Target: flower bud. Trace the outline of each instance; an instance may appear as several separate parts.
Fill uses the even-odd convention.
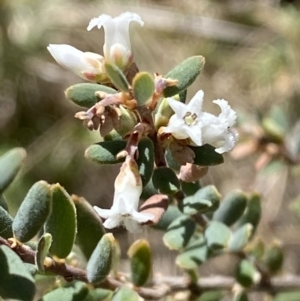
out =
[[[142,192],[142,181],[138,169],[137,163],[129,156],[127,156],[115,181],[115,189],[113,203],[111,209],[102,209],[95,206],[94,208],[101,217],[106,219],[103,225],[109,229],[124,225],[128,231],[132,233],[141,231],[140,224],[150,221],[155,217],[151,214],[138,212],[139,199]]]
[[[103,25],[105,33],[105,43],[103,48],[105,59],[109,63],[117,65],[120,69],[124,69],[131,65],[133,58],[130,41],[129,34],[129,25],[131,21],[136,21],[142,26],[144,24],[139,15],[134,13],[127,12],[122,14],[115,18],[104,14],[99,16],[98,18],[94,18],[91,20],[87,29],[89,31],[96,26],[100,29]]]
[[[108,81],[108,78],[106,74],[105,69],[103,64],[104,60],[103,56],[95,53],[89,52],[83,52],[79,50],[72,46],[64,44],[50,44],[47,48],[50,53],[56,61],[60,65],[72,71],[77,75],[87,80],[95,82],[101,82],[103,83]]]

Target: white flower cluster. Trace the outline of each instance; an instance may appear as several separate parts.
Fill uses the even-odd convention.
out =
[[[108,229],[110,229],[124,225],[129,232],[136,233],[141,231],[140,224],[147,222],[153,219],[153,214],[138,212],[139,201],[142,190],[142,183],[136,162],[128,156],[122,166],[120,172],[116,178],[114,188],[115,188],[112,209],[102,209],[96,206],[94,208],[101,218],[106,219],[103,225]]]
[[[86,29],[89,31],[96,26],[99,28],[104,27],[105,35],[105,43],[103,47],[104,57],[98,54],[90,52],[83,52],[70,45],[62,44],[50,44],[47,48],[57,63],[70,70],[84,79],[96,82],[105,82],[107,78],[105,72],[104,61],[117,65],[119,68],[123,69],[129,66],[132,62],[133,57],[131,47],[129,33],[129,25],[132,20],[138,23],[142,26],[144,24],[139,15],[135,13],[126,12],[115,18],[104,14],[92,19]]]
[[[189,138],[194,145],[201,146],[207,143],[216,147],[215,151],[220,154],[228,151],[232,149],[238,137],[237,132],[230,128],[236,123],[236,112],[229,106],[227,101],[223,100],[214,100],[213,102],[220,106],[221,112],[218,116],[202,111],[202,107],[204,92],[200,89],[187,105],[172,98],[167,99],[170,106],[175,113],[170,119],[168,124],[164,129],[163,133],[171,133],[176,139],[180,140]]]
[[[87,52],[83,52],[69,45],[57,45],[51,44],[47,47],[50,53],[59,64],[71,70],[81,77],[88,80],[96,82],[106,83],[107,79],[104,62],[108,62],[115,65],[124,70],[131,64],[133,59],[130,42],[129,33],[129,25],[132,20],[143,26],[143,22],[138,14],[126,12],[115,18],[107,15],[101,15],[97,18],[93,18],[90,22],[87,28],[88,31],[96,27],[100,28],[104,26],[105,36],[105,43],[103,47],[104,56],[95,53]],[[173,98],[167,98],[167,101],[174,113],[170,118],[167,126],[163,128],[163,133],[171,134],[176,140],[185,140],[185,143],[196,146],[201,146],[207,143],[213,145],[217,153],[223,153],[232,149],[238,137],[237,132],[231,128],[236,123],[236,112],[232,110],[227,101],[222,99],[212,101],[220,107],[221,112],[218,116],[202,111],[202,107],[204,92],[200,89],[187,105]],[[148,222],[155,218],[152,214],[138,211],[139,202],[142,191],[142,183],[137,164],[133,158],[128,155],[115,181],[115,187],[112,209],[102,209],[98,207],[94,207],[99,216],[105,219],[104,226],[109,229],[121,226],[125,226],[129,232],[139,232],[141,229],[140,224]]]

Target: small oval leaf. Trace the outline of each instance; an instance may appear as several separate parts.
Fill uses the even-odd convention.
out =
[[[221,202],[219,208],[215,212],[213,216],[213,219],[221,222],[229,226],[233,225],[243,214],[245,211],[247,204],[247,197],[245,193],[241,191],[237,190],[238,191],[233,191],[226,195],[224,199]]]
[[[173,205],[169,205],[167,209],[163,215],[160,219],[158,223],[152,226],[152,227],[156,229],[165,231],[170,225],[174,220],[180,216],[184,216],[177,206]]]
[[[107,301],[111,300],[111,298],[113,294],[113,292],[109,290],[100,288],[95,288],[97,289],[90,290],[88,296],[84,301]]]
[[[182,62],[164,76],[164,78],[169,78],[174,80],[178,80],[178,84],[175,86],[168,87],[164,89],[163,93],[165,97],[170,97],[175,95],[179,93],[184,90],[193,83],[202,70],[205,64],[205,60],[203,56],[192,56]]]
[[[177,256],[176,260],[176,264],[180,267],[189,270],[197,268],[200,265],[205,262],[208,256],[208,248],[205,240],[203,234],[199,235],[196,235],[195,239],[192,238],[187,246],[182,253]]]
[[[219,205],[220,198],[220,194],[214,185],[209,185],[200,189],[192,196],[190,196],[186,197],[180,205],[180,209],[186,214],[190,215],[194,215],[200,213],[205,213],[209,211],[213,211],[217,209]]]
[[[172,195],[177,192],[180,188],[180,183],[176,175],[173,170],[167,167],[158,167],[160,168],[156,168],[153,172],[152,181],[154,186],[159,192],[163,194]]]
[[[236,231],[233,234],[230,240],[228,247],[229,250],[232,251],[236,252],[242,250],[246,245],[249,241],[250,238],[252,234],[253,226],[250,224],[245,224]]]
[[[82,282],[77,281],[68,286],[64,287],[60,287],[55,289],[43,296],[44,297],[38,300],[40,301],[81,301],[85,300],[88,295],[89,291],[86,285]]]
[[[195,155],[193,164],[203,166],[212,166],[221,164],[225,161],[224,160],[222,155],[216,152],[214,147],[208,144],[205,144],[205,145],[198,147],[193,146],[189,146],[193,151]]]
[[[155,90],[155,85],[153,80],[150,74],[146,72],[140,72],[135,75],[135,76],[132,83],[132,87],[134,96],[139,106],[144,105],[152,96]]]
[[[106,62],[105,64],[105,68],[108,76],[115,87],[119,89],[120,91],[127,92],[129,91],[129,84],[125,76],[121,70],[117,66]]]
[[[256,284],[260,281],[261,277],[260,273],[257,270],[253,264],[248,260],[244,259],[238,264],[235,277],[238,283],[242,285],[244,287],[250,287],[254,284]]]
[[[182,215],[175,219],[169,226],[167,230],[167,231],[163,237],[163,240],[166,246],[171,250],[179,250],[183,248],[187,245],[195,230],[196,226],[195,222],[189,217],[185,215]]]
[[[22,148],[15,148],[11,150],[10,150],[0,157],[0,195],[2,194],[5,189],[9,186],[16,176],[19,171],[24,160],[26,156],[26,151]]]
[[[181,180],[180,183],[181,183],[181,187],[186,196],[191,196],[193,195],[201,188],[200,185],[199,181],[191,182],[186,182]]]
[[[76,223],[76,210],[71,198],[64,188],[59,185],[61,184],[55,184],[51,186],[52,198],[52,212],[45,225],[45,232],[52,234],[52,243],[50,249],[50,253],[60,258],[64,258],[68,256],[72,249],[74,243],[77,226]]]
[[[115,241],[114,236],[110,233],[106,233],[101,239],[97,245],[90,258],[88,262],[86,270],[87,270],[87,277],[89,282],[94,283],[98,283],[104,280],[108,275],[112,267],[112,260],[114,256],[115,248]]]
[[[219,250],[227,247],[229,242],[231,238],[231,232],[229,228],[224,224],[216,221],[211,221],[205,230],[204,234],[207,242],[208,247],[212,250]]]
[[[40,272],[44,273],[45,272],[44,263],[46,257],[49,251],[50,247],[52,243],[52,235],[48,233],[45,233],[39,240],[36,251],[35,258],[35,264]]]
[[[8,212],[9,210],[8,211],[8,207],[5,197],[2,195],[0,195],[0,207],[1,207]]]
[[[73,85],[68,88],[65,92],[66,97],[72,101],[76,104],[83,107],[89,108],[96,104],[99,100],[95,93],[99,91],[101,91],[110,94],[114,94],[118,92],[115,89],[105,86],[99,84],[85,83],[81,83],[79,84]]]
[[[249,197],[246,210],[243,216],[239,219],[237,223],[237,227],[241,227],[243,225],[248,223],[252,224],[253,228],[253,234],[252,232],[253,235],[259,223],[261,216],[261,199],[259,194],[258,193],[254,193],[249,196]]]
[[[101,219],[98,215],[93,208],[84,198],[73,195],[72,199],[75,205],[77,214],[77,230],[76,243],[78,244],[86,259],[89,259],[95,248],[102,237],[105,233],[104,227],[103,227]]]
[[[141,139],[138,145],[138,158],[136,161],[138,165],[141,178],[142,179],[143,187],[145,187],[151,178],[152,174],[153,174],[154,164],[154,148],[153,144],[151,140],[147,138],[142,138],[144,139]]]
[[[13,223],[13,233],[15,238],[19,241],[24,242],[28,241],[35,236],[42,227],[46,220],[50,214],[51,210],[51,200],[52,202],[50,186],[47,182],[43,181],[39,181],[32,186],[28,192],[25,198],[21,204],[15,217]]]
[[[124,286],[122,286],[116,290],[113,295],[111,301],[140,301],[141,299],[137,293],[132,289],[128,287]]]
[[[97,144],[91,145],[85,152],[85,157],[97,163],[104,164],[115,164],[120,163],[124,161],[124,158],[120,159],[117,159],[116,156],[120,151],[124,150],[126,146],[126,142],[118,140],[119,141],[104,141]]]
[[[267,266],[269,271],[271,274],[275,274],[281,270],[284,260],[283,248],[279,242],[275,241],[276,242],[273,242],[271,246],[266,249],[268,250],[265,251],[263,260],[266,265]]]
[[[152,269],[152,256],[150,248],[148,241],[144,239],[141,239],[134,242],[130,247],[127,253],[130,259],[131,271],[131,277],[132,281],[135,286],[143,286],[147,281],[151,273]]]
[[[34,280],[32,276],[18,255],[7,246],[0,246],[0,295],[2,298],[11,300],[32,301],[34,297],[35,293],[35,285]]]
[[[13,237],[13,233],[12,229],[13,219],[10,215],[4,208],[0,207],[0,236],[6,239]]]

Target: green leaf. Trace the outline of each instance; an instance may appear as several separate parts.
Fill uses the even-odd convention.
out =
[[[240,227],[248,223],[252,224],[253,228],[253,234],[252,232],[253,235],[259,223],[261,216],[261,202],[260,195],[256,193],[252,193],[249,197],[246,210],[244,214],[237,223],[237,227]]]
[[[164,194],[172,195],[177,192],[180,188],[180,183],[176,175],[173,170],[167,167],[159,167],[159,168],[154,169],[152,179],[154,187],[161,193]]]
[[[174,79],[178,80],[178,84],[176,86],[168,87],[164,89],[163,93],[165,97],[170,97],[175,95],[179,93],[184,90],[193,83],[202,70],[204,66],[205,61],[204,57],[200,56],[192,56],[182,62],[164,76],[164,78]]]
[[[260,273],[257,270],[253,264],[249,261],[245,259],[241,261],[237,267],[236,273],[235,277],[238,283],[242,285],[244,287],[250,287],[254,284],[258,283],[260,281],[261,277]]]
[[[66,97],[72,101],[76,104],[83,107],[89,108],[96,104],[99,100],[95,93],[99,91],[104,92],[110,94],[114,94],[118,92],[116,90],[109,87],[98,84],[86,83],[79,83],[81,84],[76,84],[69,87],[65,92]]]
[[[102,224],[101,218],[99,216],[92,207],[84,198],[75,196],[73,194],[72,199],[75,205],[77,214],[77,230],[76,243],[78,244],[86,259],[89,259],[101,238],[105,234],[105,230]]]
[[[26,151],[22,148],[15,148],[11,150],[10,150],[0,157],[0,195],[2,194],[5,189],[9,186],[16,176],[19,171],[26,156]]]
[[[97,289],[90,290],[88,296],[84,301],[110,301],[113,294],[113,292],[109,290],[100,288],[95,288]]]
[[[188,215],[194,215],[200,213],[206,213],[204,212],[215,210],[219,205],[220,195],[216,188],[212,185],[209,185],[205,187],[198,190],[193,196],[189,196],[183,199],[182,206],[183,213],[187,214]]]
[[[139,172],[142,180],[143,186],[144,188],[150,180],[153,173],[154,165],[154,148],[153,144],[151,140],[147,138],[142,138],[144,139],[141,139],[138,145],[138,158],[136,161],[139,167]]]
[[[116,140],[118,141],[104,141],[97,144],[91,145],[85,152],[85,157],[97,163],[104,164],[114,164],[119,163],[124,161],[124,158],[118,159],[116,159],[116,155],[121,151],[125,149],[126,145],[125,141]]]
[[[25,301],[32,301],[34,297],[35,293],[35,285],[34,280],[32,276],[28,271],[26,267],[18,255],[7,246],[0,246],[0,296],[5,299],[11,299]]]
[[[181,205],[184,208],[182,209],[185,214],[192,215],[203,212],[214,211],[219,207],[220,202],[220,198],[221,196],[217,189],[214,185],[208,185],[200,189],[192,196],[186,197],[183,201]]]
[[[155,90],[155,85],[153,80],[150,74],[146,72],[140,72],[135,75],[135,76],[132,83],[132,87],[134,96],[138,104],[138,106],[141,106],[145,104],[152,96]]]
[[[268,138],[272,140],[272,142],[277,143],[281,143],[283,140],[285,136],[286,131],[282,128],[280,124],[279,124],[274,120],[268,117],[264,118],[263,117],[262,124],[261,124],[268,137]]]
[[[115,241],[114,237],[112,233],[108,233],[103,235],[103,236],[97,245],[90,258],[88,262],[86,270],[87,270],[87,277],[89,282],[94,283],[98,283],[104,280],[108,275],[112,267],[112,260],[114,256],[115,248]]]
[[[50,247],[52,243],[52,235],[48,233],[45,233],[39,240],[35,256],[35,263],[39,271],[43,273],[45,272],[44,264],[45,258],[46,258],[49,251]]]
[[[242,291],[241,292],[237,292],[234,296],[233,301],[249,301],[248,297],[246,293],[247,292]]]
[[[235,252],[242,250],[246,245],[249,241],[250,238],[252,234],[253,227],[252,225],[248,223],[239,228],[238,230],[234,232],[229,242],[228,249]]]
[[[247,204],[247,197],[245,193],[241,191],[237,190],[238,191],[233,191],[226,195],[224,199],[222,200],[218,209],[213,215],[213,219],[221,222],[229,226],[233,225],[243,214],[245,211]]]
[[[82,282],[77,281],[79,282],[75,282],[71,285],[66,287],[60,287],[43,296],[39,301],[84,301],[87,296],[88,296],[89,291],[86,285]]]
[[[32,186],[28,192],[26,196],[18,210],[13,222],[13,231],[14,237],[18,240],[22,242],[28,241],[36,235],[42,227],[46,220],[50,214],[51,210],[51,200],[52,202],[50,186],[47,182],[43,181],[39,181]]]
[[[208,248],[205,240],[203,234],[198,234],[195,239],[192,238],[182,253],[178,255],[175,262],[180,267],[188,270],[197,268],[201,264],[206,261],[208,254]]]
[[[6,239],[13,237],[13,233],[12,229],[13,219],[10,215],[4,208],[0,207],[0,236]]]
[[[141,196],[142,201],[143,200],[146,200],[151,197],[155,194],[159,193],[158,192],[153,185],[152,179],[149,180],[149,181],[143,189]]]
[[[149,244],[147,240],[143,239],[139,239],[132,244],[129,249],[127,253],[130,259],[131,271],[131,275],[132,283],[136,286],[143,286],[147,281],[151,273],[152,269],[152,256]]]
[[[34,276],[38,273],[38,269],[37,269],[36,265],[29,263],[24,263],[25,266],[28,272],[33,276]]]
[[[201,296],[195,301],[219,301],[223,300],[224,296],[224,295],[221,291],[217,291],[215,290],[213,291],[208,291],[201,294]]]
[[[52,243],[50,249],[50,253],[60,258],[64,258],[68,256],[72,249],[75,239],[76,231],[77,227],[76,222],[76,210],[71,198],[64,188],[57,183],[51,186],[52,196],[52,212],[45,225],[45,232],[52,234]]]
[[[121,286],[115,291],[112,297],[111,301],[140,301],[140,297],[139,296],[134,290],[130,288],[125,286]]]
[[[123,73],[117,66],[106,62],[105,64],[105,68],[108,76],[115,87],[119,89],[120,91],[127,92],[129,91],[129,84],[124,74]]]
[[[281,270],[284,260],[284,256],[282,247],[279,242],[275,242],[265,251],[263,260],[266,265],[267,266],[269,271],[271,274],[275,274]]]
[[[201,188],[200,185],[199,181],[191,182],[180,181],[181,185],[181,187],[186,196],[191,196],[193,195]]]
[[[181,167],[181,165],[175,160],[173,155],[172,152],[168,146],[165,151],[165,158],[167,162],[168,167],[169,167],[176,171],[179,171]]]
[[[197,165],[204,166],[212,166],[221,164],[225,161],[224,160],[222,155],[216,152],[214,147],[208,144],[199,147],[189,146],[193,151],[195,155],[193,163]]]
[[[184,90],[179,93],[179,98],[180,102],[185,103],[186,101],[187,93],[187,89]]]
[[[212,250],[219,250],[227,247],[229,242],[231,238],[231,232],[229,228],[225,225],[222,223],[215,221],[211,221],[205,230],[204,234],[207,241],[207,243],[208,247]]]
[[[168,102],[167,98],[163,98],[159,103],[156,108],[154,117],[154,121],[155,129],[158,131],[160,127],[168,125],[170,117],[174,114],[174,112],[172,108],[170,106]],[[176,97],[177,96],[173,97],[176,98]]]
[[[279,293],[275,296],[274,301],[299,301],[300,299],[300,291],[293,291],[289,292],[285,292]]]
[[[187,216],[183,215],[175,219],[169,226],[167,230],[167,231],[163,237],[163,240],[166,246],[171,250],[179,250],[183,248],[187,245],[195,230],[196,226],[195,222]]]
[[[0,195],[0,207],[1,207],[8,212],[9,210],[8,211],[8,206],[4,196],[2,195]]]
[[[169,205],[166,212],[164,214],[157,224],[153,225],[152,227],[159,230],[163,230],[165,231],[174,220],[180,216],[183,216],[182,212],[179,210],[177,206],[173,205]]]

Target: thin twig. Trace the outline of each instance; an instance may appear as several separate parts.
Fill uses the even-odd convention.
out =
[[[135,289],[141,297],[154,300],[159,299],[173,292],[188,290],[191,284],[191,283],[187,277],[177,277],[155,276],[150,287],[136,287]],[[283,276],[270,278],[270,285],[267,285],[263,282],[253,286],[248,290],[254,291],[273,292],[285,291],[295,289],[299,289],[300,285],[300,276],[296,275],[287,275]],[[50,272],[63,277],[68,281],[77,280],[88,282],[85,270],[69,265],[64,262],[57,262],[52,258],[52,264],[45,266],[45,271]],[[221,276],[213,276],[211,277],[207,277],[199,278],[195,285],[195,286],[199,291],[218,290],[231,290],[236,281],[233,277]],[[12,242],[0,237],[0,245],[5,245],[13,250],[24,262],[34,264],[35,252],[26,245],[17,245],[16,247],[12,248]],[[123,285],[126,285],[126,282],[115,279],[110,276],[108,276],[105,281],[96,286],[99,287],[113,290]]]

